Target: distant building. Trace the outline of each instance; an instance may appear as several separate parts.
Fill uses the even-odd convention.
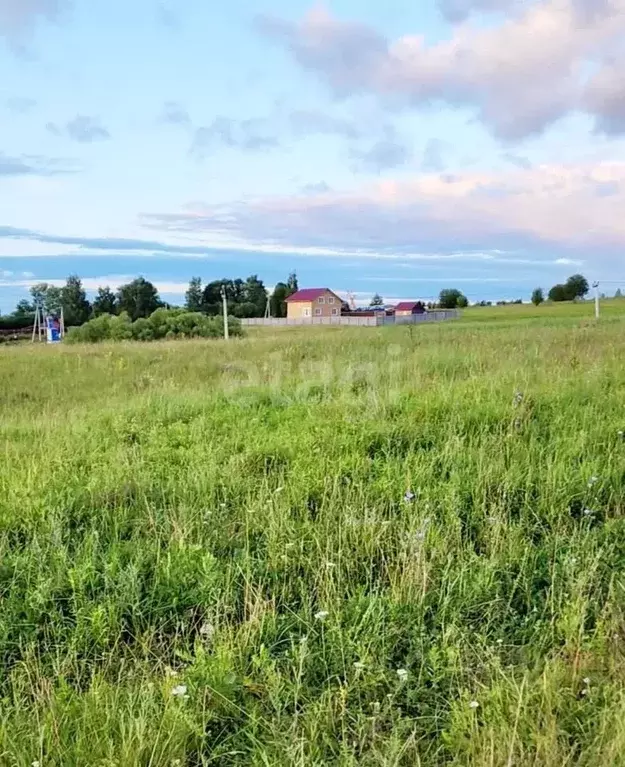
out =
[[[300,290],[290,296],[286,299],[287,307],[287,319],[296,319],[322,317],[340,317],[343,302],[339,296],[327,288],[311,288]]]
[[[425,313],[426,309],[423,303],[419,301],[405,301],[396,305],[395,310],[395,316],[407,316]]]

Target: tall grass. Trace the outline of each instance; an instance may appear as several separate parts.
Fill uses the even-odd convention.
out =
[[[0,476],[0,764],[15,765],[565,765],[623,764],[625,751],[624,604],[625,320],[619,317],[597,325],[573,318],[524,324],[470,322],[417,328],[302,328],[233,341],[6,349],[0,357],[3,455]]]

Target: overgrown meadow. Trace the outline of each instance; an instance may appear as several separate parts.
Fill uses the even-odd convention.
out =
[[[490,322],[475,314],[458,323],[408,328],[304,328],[250,333],[245,339],[9,348],[1,352],[0,586],[0,764],[13,766],[336,765],[625,765],[625,362],[625,316],[614,311],[598,323],[563,309],[558,317],[537,311],[527,320],[493,310]]]

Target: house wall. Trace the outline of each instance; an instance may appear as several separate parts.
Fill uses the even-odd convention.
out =
[[[330,291],[327,291],[322,297],[322,302],[318,299],[312,302],[287,302],[287,319],[298,319],[307,317],[305,310],[310,310],[310,317],[339,317],[341,313],[341,299]],[[329,303],[329,299],[333,299],[333,303]],[[331,311],[336,309],[336,315]]]
[[[305,310],[308,309],[311,317],[312,315],[312,302],[288,302],[287,305],[287,319],[297,319],[304,318],[306,315]]]
[[[413,310],[396,310],[395,312],[396,316],[408,316],[425,313],[425,308],[420,308],[418,307]]]

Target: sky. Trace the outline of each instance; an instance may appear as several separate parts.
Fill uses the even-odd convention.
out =
[[[605,284],[605,292],[625,284],[625,0],[228,0],[0,0],[0,310],[7,313],[35,282],[61,283],[70,272],[80,275],[91,294],[99,286],[117,286],[140,274],[153,281],[167,300],[181,303],[190,277],[212,280],[258,274],[269,287],[296,270],[301,287],[328,287],[366,302],[376,291],[387,299],[434,298],[443,287],[459,287],[471,300],[528,299],[534,287],[548,288],[576,271]]]

